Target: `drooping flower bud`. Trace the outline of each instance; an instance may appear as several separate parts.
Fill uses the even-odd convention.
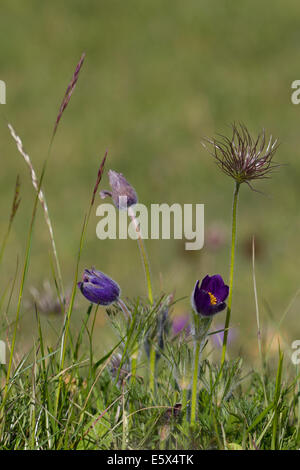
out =
[[[114,302],[119,300],[120,292],[120,288],[117,283],[103,273],[92,268],[91,270],[85,270],[84,272],[82,281],[77,284],[82,293],[90,302],[101,305],[105,306],[109,305]]]
[[[111,187],[111,192],[105,190],[100,192],[101,199],[109,196],[111,196],[115,205],[118,209],[126,209],[131,206],[137,203],[138,200],[137,195],[134,189],[128,182],[123,175],[112,170],[109,170],[108,174],[109,178],[109,182]]]

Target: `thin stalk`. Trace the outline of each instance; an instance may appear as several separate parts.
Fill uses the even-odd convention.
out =
[[[136,381],[137,363],[137,359],[136,355],[135,355],[131,357],[131,385],[134,386]]]
[[[34,451],[35,445],[35,439],[36,417],[36,379],[37,373],[36,352],[36,347],[34,344],[34,360],[32,372],[32,391],[30,409],[30,442],[30,449]]]
[[[265,367],[262,349],[262,341],[261,336],[260,319],[258,302],[256,282],[255,269],[255,245],[254,238],[253,236],[252,243],[252,264],[253,280],[254,292],[256,312],[257,330],[257,336],[259,353],[262,371],[262,379],[264,394],[265,402],[266,406],[268,403],[265,382]]]
[[[194,363],[193,382],[192,386],[191,407],[191,425],[194,425],[196,420],[197,397],[198,396],[197,392],[198,384],[199,364],[200,356],[200,349],[201,343],[199,339],[197,339],[195,343],[194,358]]]
[[[16,133],[14,129],[11,124],[7,124],[11,134],[11,135],[15,142],[18,150],[24,159],[30,171],[31,176],[32,184],[37,194],[42,207],[45,219],[49,232],[53,254],[55,260],[57,273],[60,289],[60,293],[62,296],[63,302],[65,298],[61,269],[57,252],[53,229],[51,221],[45,196],[42,190],[39,186],[37,177],[30,158],[23,148],[23,144],[20,138]],[[51,140],[46,161],[46,163],[50,155],[52,144]]]
[[[126,320],[131,322],[132,318],[131,314],[126,305],[120,298],[118,301],[118,304],[123,312]]]
[[[149,361],[149,367],[150,371],[149,378],[149,384],[150,392],[154,393],[155,389],[155,379],[156,359],[156,352],[155,348],[152,343],[150,346]]]
[[[222,350],[221,365],[221,369],[223,366],[225,361],[226,355],[227,346],[228,332],[230,321],[232,301],[233,281],[234,268],[235,254],[236,236],[237,224],[237,208],[238,198],[240,183],[236,182],[234,194],[233,198],[232,219],[232,230],[231,253],[230,269],[229,288],[229,293],[227,307],[226,318],[225,322],[223,344]]]
[[[16,340],[17,333],[18,329],[21,305],[23,294],[25,281],[28,270],[31,250],[32,239],[34,224],[36,217],[38,201],[38,196],[45,172],[46,163],[45,162],[42,172],[38,187],[38,189],[33,208],[29,230],[27,237],[27,242],[26,247],[24,264],[23,269],[17,304],[15,323],[12,340],[9,360],[8,364],[5,384],[4,388],[3,397],[0,407],[0,420],[3,418],[4,410],[9,390],[9,384],[11,373]],[[3,424],[4,426],[4,419]]]
[[[145,247],[143,241],[142,236],[139,225],[136,219],[133,209],[130,206],[128,209],[128,214],[131,219],[136,231],[137,235],[137,240],[139,247],[141,255],[145,273],[146,281],[146,285],[148,293],[148,298],[152,307],[153,304],[153,298],[152,285],[151,280],[150,267]],[[155,379],[156,357],[156,353],[155,346],[152,341],[150,345],[149,370],[149,383],[150,390],[153,394],[155,390]]]
[[[84,239],[91,211],[91,206],[87,216],[85,217],[82,230],[80,239],[76,265],[72,293],[68,310],[65,315],[62,334],[61,338],[60,357],[60,364],[59,366],[60,372],[64,369],[67,341],[69,333],[70,320],[73,309],[74,302],[77,289],[77,284],[79,268],[79,264],[83,246]],[[57,411],[58,413],[60,395],[63,377],[60,374],[56,395],[55,416],[57,416]]]
[[[128,446],[128,416],[126,408],[126,403],[124,389],[124,384],[123,382],[122,393],[122,406],[123,416],[122,423],[123,421],[122,438],[122,450],[126,450]]]
[[[137,240],[139,247],[144,267],[146,279],[146,284],[148,292],[148,297],[151,305],[153,305],[153,297],[151,279],[150,271],[150,267],[145,247],[143,241],[139,225],[137,222],[134,211],[130,206],[128,209],[128,213],[132,221],[136,231],[137,235]]]
[[[297,438],[299,438],[300,434],[300,382],[298,374],[299,373],[298,366],[296,363],[296,376],[297,378],[296,391],[298,390],[296,397],[298,397],[297,402],[297,412],[298,410],[297,419]]]
[[[280,349],[280,345],[279,348],[279,359],[277,371],[276,383],[275,387],[274,406],[274,410],[273,427],[272,431],[271,450],[277,450],[278,438],[278,421],[280,412],[279,408],[279,404],[281,392],[281,382],[282,374],[283,358],[283,354]]]
[[[138,349],[136,352],[132,354],[130,362],[131,371],[130,378],[130,385],[132,389],[133,389],[136,383],[137,364],[138,356]],[[129,409],[129,413],[131,414],[134,410],[134,400],[132,399],[130,400]],[[132,424],[132,418],[130,418],[130,428]]]
[[[196,419],[198,396],[198,383],[200,363],[200,358],[202,351],[204,347],[208,332],[212,322],[212,317],[199,317],[199,315],[194,313],[194,360],[193,377],[192,384],[191,407],[190,422],[192,426],[195,424]]]
[[[10,234],[11,224],[9,224],[9,225],[4,238],[1,246],[0,253],[0,263],[1,263],[4,251],[5,250],[9,235]]]
[[[9,220],[8,228],[4,237],[0,251],[0,263],[1,263],[3,255],[8,239],[12,225],[13,222],[20,204],[21,200],[19,196],[20,190],[20,181],[19,176],[18,174],[16,181],[16,182],[13,201]]]
[[[68,311],[65,313],[63,327],[61,336],[60,359],[60,372],[63,370],[65,361],[67,341],[69,333],[70,320],[77,290],[77,283],[79,270],[79,266],[83,245],[88,224],[95,199],[95,195],[101,181],[107,156],[107,152],[106,151],[104,157],[100,165],[96,181],[94,188],[92,197],[87,215],[85,216],[81,234],[80,239],[74,278],[72,293],[69,305]],[[63,379],[61,374],[59,380],[56,396],[56,406],[55,404],[56,416],[58,410],[62,381]],[[72,82],[71,93],[77,81],[79,71],[83,62],[84,56],[82,56],[81,61],[76,69],[74,77],[74,81]],[[52,137],[51,144],[54,137],[56,126]],[[58,123],[60,116],[57,122]],[[68,98],[70,98],[70,94]]]

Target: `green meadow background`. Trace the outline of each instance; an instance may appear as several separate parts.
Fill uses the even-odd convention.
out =
[[[282,142],[275,158],[284,165],[269,180],[255,186],[265,194],[256,193],[243,184],[239,203],[237,256],[232,323],[239,331],[232,349],[252,363],[257,353],[255,309],[251,260],[251,237],[255,235],[257,243],[256,275],[263,336],[266,342],[300,286],[299,209],[300,187],[300,107],[291,103],[291,83],[300,77],[300,3],[294,0],[279,1],[187,0],[157,1],[135,0],[79,1],[3,0],[0,6],[0,78],[7,84],[7,105],[1,105],[0,136],[0,233],[4,236],[8,221],[16,176],[21,178],[21,203],[0,270],[1,294],[11,285],[18,261],[18,278],[8,316],[13,320],[34,197],[29,172],[7,129],[7,121],[11,122],[20,136],[38,174],[46,157],[51,133],[62,97],[82,52],[86,51],[86,58],[75,92],[59,126],[44,181],[44,186],[66,287],[72,285],[81,229],[100,163],[106,148],[108,152],[107,167],[123,173],[134,187],[142,203],[205,203],[205,247],[199,251],[184,251],[184,241],[148,240],[146,244],[151,266],[155,293],[174,291],[177,298],[187,297],[174,307],[174,315],[190,311],[189,298],[196,280],[207,274],[219,273],[228,281],[231,213],[233,182],[220,172],[201,144],[203,138],[218,133],[229,134],[232,121],[243,121],[254,135],[263,127]],[[144,275],[136,242],[131,240],[99,241],[96,236],[97,219],[93,211],[79,269],[93,266],[110,275],[120,284],[124,298],[145,295]],[[31,346],[35,325],[34,308],[27,306],[32,286],[39,289],[47,278],[53,284],[49,258],[50,246],[48,232],[40,208],[34,234],[30,265],[25,289],[18,348]],[[291,342],[300,337],[299,301],[296,297],[280,330],[282,346],[289,354]],[[97,335],[103,348],[112,340],[105,332],[105,312],[101,311],[97,319]],[[72,321],[73,330],[77,329],[87,307],[85,299],[78,295],[76,312]],[[59,316],[50,315],[44,320],[50,334],[62,324]],[[214,321],[222,324],[226,316],[223,312]],[[100,188],[109,189],[106,174]],[[3,324],[7,301],[6,296],[1,313]],[[95,210],[101,201],[97,195]]]

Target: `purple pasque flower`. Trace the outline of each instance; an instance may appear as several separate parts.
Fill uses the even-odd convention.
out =
[[[203,317],[210,317],[223,310],[227,307],[225,301],[228,296],[229,292],[229,288],[224,282],[221,276],[217,274],[212,276],[206,275],[203,279],[199,288],[199,279],[196,283],[192,296],[192,305],[196,313]]]
[[[109,305],[114,302],[119,300],[120,292],[120,288],[118,284],[109,277],[103,273],[92,268],[91,270],[85,269],[82,281],[77,284],[82,293],[90,302],[101,305],[105,306]]]

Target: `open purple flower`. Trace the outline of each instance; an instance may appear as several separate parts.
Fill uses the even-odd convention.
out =
[[[206,275],[202,281],[199,288],[199,279],[196,283],[192,296],[192,305],[195,311],[200,315],[204,317],[210,317],[223,310],[227,307],[225,301],[228,296],[229,292],[229,288],[224,282],[220,275],[214,275],[212,276]]]
[[[107,306],[114,302],[119,300],[120,288],[117,283],[103,273],[92,268],[91,270],[85,270],[84,272],[82,281],[78,283],[78,286],[84,296],[91,302],[96,304],[103,305]]]

